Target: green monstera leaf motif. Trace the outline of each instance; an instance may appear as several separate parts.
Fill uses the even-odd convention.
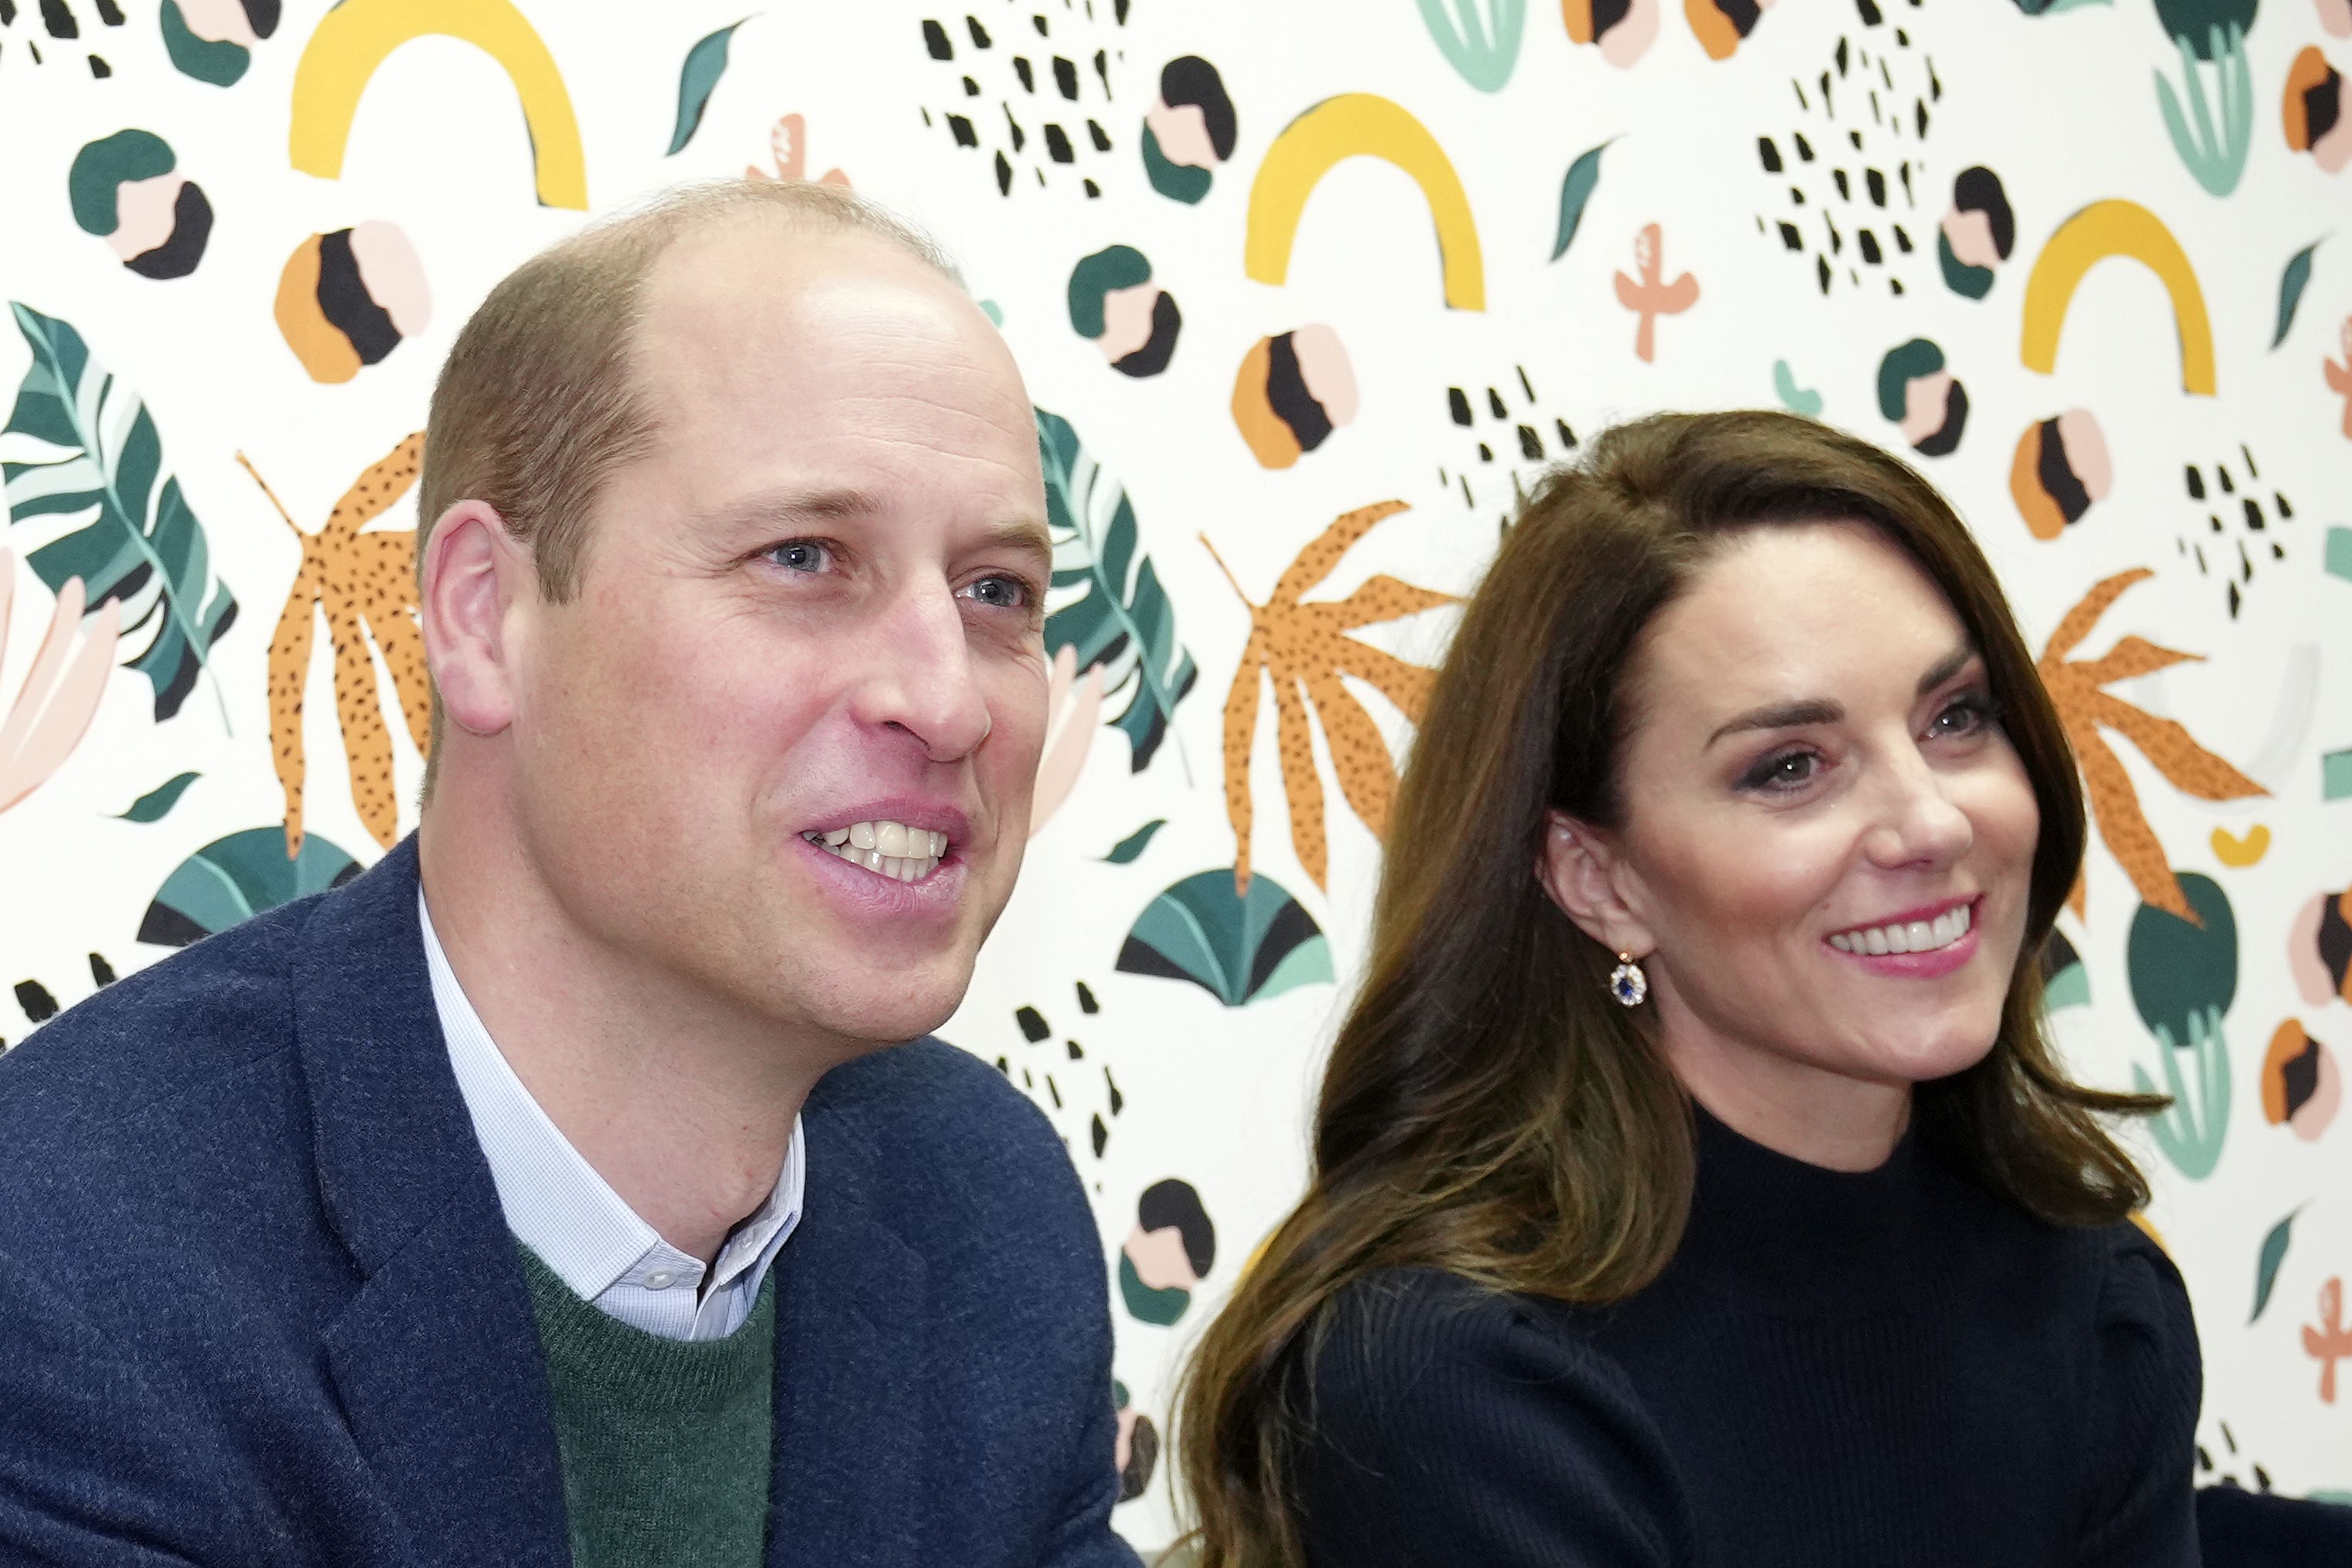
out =
[[[1332,982],[1334,974],[1327,939],[1305,908],[1263,871],[1253,873],[1246,896],[1236,897],[1232,870],[1220,868],[1189,876],[1158,895],[1137,920],[1116,963],[1119,971],[1192,981],[1233,1008],[1307,984]]]
[[[122,645],[153,688],[156,721],[174,717],[209,661],[210,651],[236,618],[237,603],[228,588],[213,577],[205,530],[187,506],[176,478],[163,475],[161,439],[143,401],[92,359],[80,335],[69,325],[12,301],[13,315],[32,350],[32,361],[0,441],[0,478],[14,527],[55,535],[29,550],[27,563],[53,591],[77,577],[86,585],[88,612],[114,599],[121,602]]]
[[[1139,529],[1129,497],[1085,449],[1072,425],[1059,416],[1040,409],[1035,414],[1054,552],[1045,638],[1048,655],[1073,646],[1079,674],[1101,664],[1106,700],[1124,695],[1125,702],[1109,722],[1129,735],[1132,772],[1144,770],[1165,737],[1175,708],[1195,685],[1198,670],[1178,638],[1173,607],[1150,559],[1139,551]]]
[[[317,832],[306,834],[299,856],[288,859],[283,828],[276,824],[230,834],[205,846],[179,865],[168,877],[147,911],[138,934],[141,942],[183,947],[273,907],[341,885],[360,874],[362,868],[346,852]]]

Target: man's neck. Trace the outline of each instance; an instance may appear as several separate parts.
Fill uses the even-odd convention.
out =
[[[436,934],[458,981],[502,1056],[555,1126],[631,1208],[673,1247],[710,1264],[731,1229],[764,1202],[778,1180],[796,1115],[817,1079],[840,1059],[835,1051],[797,1047],[782,1026],[741,1010],[691,981],[599,941],[569,919],[513,836],[466,831],[462,822],[496,819],[446,800],[426,820],[419,841],[422,885]]]

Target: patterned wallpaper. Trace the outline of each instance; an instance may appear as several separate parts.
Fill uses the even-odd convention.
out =
[[[953,250],[1028,375],[1052,504],[1054,711],[1024,880],[947,1036],[1003,1069],[1067,1138],[1110,1251],[1129,1535],[1165,1541],[1169,1372],[1301,1180],[1307,1099],[1357,964],[1395,770],[1451,622],[1530,478],[1610,420],[1664,407],[1788,406],[1906,453],[1957,501],[2003,575],[2080,753],[2098,831],[2046,976],[2054,1030],[2080,1072],[2177,1097],[2138,1139],[2158,1189],[2147,1218],[2190,1281],[2208,1363],[2200,1479],[2301,1493],[2352,1490],[2352,1134],[2337,1126],[2352,1015],[2352,7],[2344,0],[1570,0],[969,1],[735,7],[548,0],[0,0],[0,389],[16,388],[0,444],[0,1036],[13,1046],[62,1006],[252,912],[347,879],[414,824],[425,700],[411,577],[418,427],[449,335],[499,275],[586,219],[678,180],[731,173],[842,182],[917,216]]]

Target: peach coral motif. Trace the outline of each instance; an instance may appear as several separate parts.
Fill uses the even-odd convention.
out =
[[[1658,316],[1682,313],[1691,308],[1699,296],[1699,284],[1688,272],[1669,283],[1663,280],[1663,236],[1659,224],[1646,225],[1636,236],[1635,250],[1638,277],[1618,271],[1613,280],[1620,303],[1639,316],[1635,350],[1636,357],[1645,362],[1654,362],[1654,325]]]

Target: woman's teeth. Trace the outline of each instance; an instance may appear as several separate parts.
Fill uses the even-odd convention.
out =
[[[1949,946],[1970,930],[1972,905],[1963,904],[1931,921],[1916,921],[1853,930],[1830,936],[1829,944],[1842,951],[1872,955],[1902,954],[1931,951]]]
[[[864,821],[825,833],[805,832],[802,837],[833,854],[887,878],[908,883],[919,882],[937,869],[949,845],[946,834],[907,826],[895,821]]]

